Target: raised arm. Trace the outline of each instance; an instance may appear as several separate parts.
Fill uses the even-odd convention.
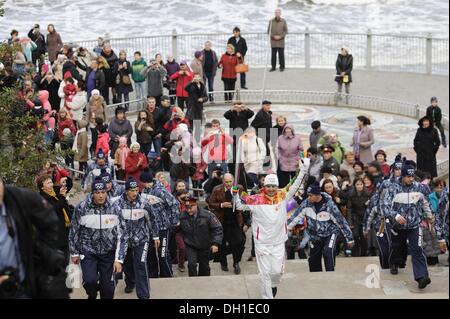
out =
[[[308,158],[304,158],[306,159],[302,159],[303,163],[300,168],[300,171],[296,179],[293,184],[289,187],[289,190],[286,195],[285,201],[288,202],[292,199],[297,192],[300,186],[305,179],[308,174],[310,166],[310,159]]]

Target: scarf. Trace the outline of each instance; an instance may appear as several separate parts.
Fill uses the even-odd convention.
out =
[[[62,210],[64,217],[65,227],[68,228],[70,227],[70,220],[66,211],[64,207]],[[59,201],[59,197],[58,199],[57,195],[54,190],[50,191],[45,191],[45,193]]]
[[[130,150],[126,147],[120,148],[119,146],[118,152],[119,150],[119,155],[121,167],[122,171],[123,170],[125,169],[126,159],[128,155],[129,151]]]

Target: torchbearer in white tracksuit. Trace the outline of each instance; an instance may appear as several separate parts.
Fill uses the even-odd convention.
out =
[[[287,221],[287,204],[294,196],[308,173],[310,164],[309,159],[303,159],[303,163],[300,166],[300,172],[292,185],[287,189],[278,189],[278,179],[276,175],[267,175],[264,181],[264,188],[260,194],[240,198],[235,194],[236,210],[246,210],[252,212],[252,229],[255,242],[255,249],[257,261],[261,282],[262,299],[273,299],[277,293],[277,289],[284,271],[286,255],[285,250],[285,243],[288,238]]]

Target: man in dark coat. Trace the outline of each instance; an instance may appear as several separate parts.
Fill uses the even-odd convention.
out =
[[[272,121],[272,112],[270,110],[272,103],[266,100],[262,104],[262,108],[259,110],[251,124],[251,126],[255,128],[258,137],[264,140],[266,144],[266,155],[269,156],[270,152],[269,143],[271,139]],[[276,138],[278,135],[275,128],[274,137]]]
[[[342,86],[345,85],[346,98],[346,102],[348,105],[348,94],[350,94],[350,84],[352,80],[353,58],[351,54],[349,54],[349,50],[346,48],[341,48],[341,51],[337,58],[336,63],[336,75],[335,80],[338,85],[338,93],[337,98],[341,99],[340,94],[341,96],[342,90]],[[336,103],[338,102],[336,99]]]
[[[217,253],[219,247],[222,243],[223,235],[222,225],[214,214],[205,209],[201,208],[197,206],[197,200],[191,197],[187,196],[185,203],[185,209],[180,216],[180,228],[183,235],[186,248],[186,255],[188,262],[188,266],[189,276],[210,276],[210,270],[209,263],[211,254]],[[197,272],[197,264],[199,264],[199,268]]]
[[[201,76],[197,74],[194,77],[193,81],[186,86],[185,89],[188,93],[188,109],[185,116],[189,119],[191,127],[193,127],[193,120],[202,120],[203,112],[203,104],[208,101],[208,98],[205,85],[202,82]]]
[[[46,44],[44,35],[40,32],[40,28],[39,24],[35,24],[33,28],[29,31],[28,36],[36,45],[37,47],[32,53],[32,61],[34,65],[37,65],[37,60],[39,60],[39,64],[44,63],[44,56],[47,50],[46,48]]]
[[[232,254],[233,258],[233,266],[235,274],[240,274],[241,270],[239,265],[245,246],[245,238],[243,230],[244,223],[242,211],[237,210],[233,210],[233,197],[232,190],[234,179],[231,174],[228,173],[224,175],[223,184],[216,186],[208,200],[208,206],[214,213],[222,225],[224,235],[222,244],[219,251],[221,267],[223,271],[229,271],[227,263],[227,255],[229,250]],[[238,185],[240,195],[243,191],[243,187]]]
[[[23,289],[19,290],[17,295],[10,298],[68,298],[68,290],[65,284],[65,259],[62,253],[57,251],[55,247],[57,243],[57,218],[51,205],[35,192],[11,186],[5,186],[0,178],[0,265],[0,272],[6,267],[18,268],[18,277]],[[0,275],[0,287],[9,277]],[[60,274],[52,278],[46,275],[55,275]]]
[[[212,103],[214,101],[214,97],[212,93],[214,90],[214,80],[217,71],[219,60],[215,51],[211,49],[212,44],[210,41],[206,41],[204,45],[204,49],[202,52],[203,57],[202,61],[202,65],[205,77],[208,84],[209,99]]]
[[[245,39],[241,37],[241,33],[240,28],[236,26],[233,30],[233,37],[230,37],[227,43],[227,44],[231,44],[235,47],[235,52],[241,54],[243,61],[248,50],[247,45],[247,44]],[[240,81],[241,89],[248,89],[246,86],[246,73],[240,73]]]
[[[424,117],[418,121],[419,127],[417,131],[416,135],[414,139],[414,150],[417,155],[417,169],[426,172],[430,173],[433,178],[437,176],[437,167],[436,154],[439,149],[440,141],[438,133],[428,117]]]
[[[431,100],[431,105],[427,108],[426,115],[431,121],[435,128],[436,128],[440,131],[442,145],[445,149],[447,146],[446,138],[444,129],[442,125],[442,113],[441,109],[438,105],[438,101],[437,97],[432,97]]]
[[[108,43],[106,43],[103,48],[103,51],[101,52],[101,56],[106,59],[107,62],[110,68],[105,70],[105,78],[107,90],[106,88],[105,91],[106,96],[104,96],[106,103],[108,104],[110,103],[109,98],[109,88],[113,89],[112,90],[113,96],[113,103],[117,103],[117,98],[115,90],[116,88],[116,81],[113,70],[115,64],[118,60],[118,58],[114,51],[111,49],[111,45]]]

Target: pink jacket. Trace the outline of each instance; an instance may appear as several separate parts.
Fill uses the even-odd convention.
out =
[[[110,133],[106,132],[98,135],[98,137],[96,147],[96,155],[101,148],[104,153],[106,154],[104,155],[108,155],[110,150],[109,143],[110,139],[109,134]]]
[[[46,124],[46,131],[50,130],[54,130],[55,126],[55,118],[51,116],[52,114],[52,108],[49,102],[49,92],[46,90],[40,90],[39,93],[38,97],[43,107],[47,112],[48,113],[44,114],[43,120]]]

